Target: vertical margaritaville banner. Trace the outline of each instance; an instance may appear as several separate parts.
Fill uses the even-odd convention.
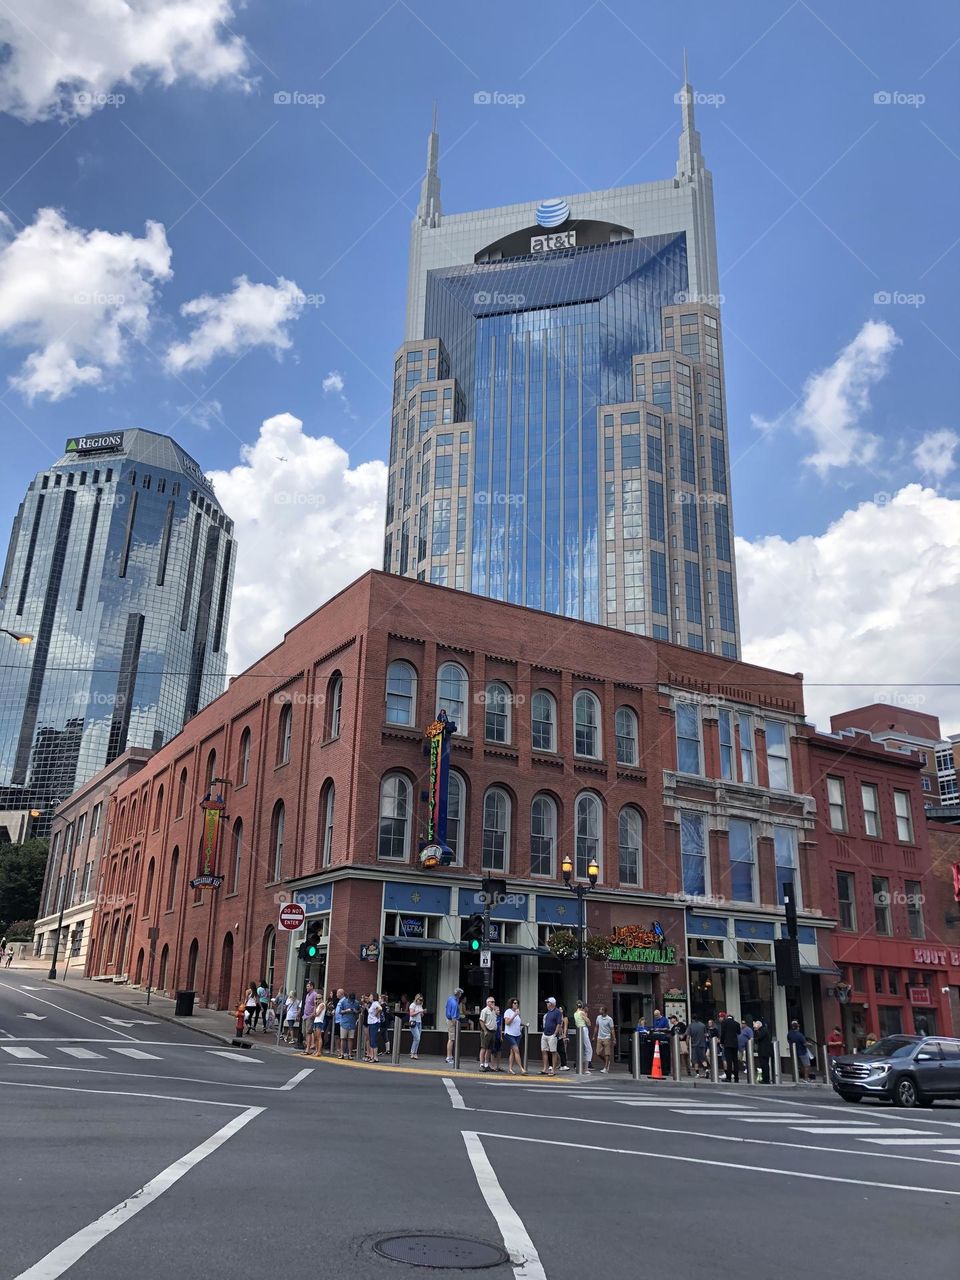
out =
[[[421,865],[428,867],[451,865],[454,855],[446,840],[450,744],[450,737],[456,730],[456,725],[450,722],[445,711],[441,709],[436,720],[426,729],[427,749],[429,760],[429,782],[427,794],[428,812],[426,841],[421,844],[420,853]]]
[[[209,792],[200,803],[203,819],[200,847],[199,873],[190,883],[190,888],[220,888],[224,878],[214,870],[219,861],[219,848],[222,819],[225,808],[223,796],[219,794],[214,798]]]

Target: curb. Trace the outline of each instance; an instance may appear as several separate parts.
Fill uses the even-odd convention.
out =
[[[115,1007],[125,1009],[129,1012],[135,1012],[130,1003],[105,994],[99,991],[81,991],[78,993],[98,999]],[[222,1034],[194,1025],[188,1027],[195,1033],[229,1046],[234,1036]],[[179,1027],[185,1027],[189,1025],[185,1020],[166,1013],[157,1011],[151,1006],[143,1006],[154,1018]],[[45,977],[44,981],[55,989],[62,989],[62,985],[56,980]],[[77,992],[78,989],[74,987],[69,989]]]
[[[292,1056],[306,1059],[316,1064],[323,1062],[332,1066],[356,1069],[372,1065],[387,1066],[390,1070],[390,1074],[410,1074],[435,1078],[449,1077],[455,1080],[470,1079],[486,1080],[505,1084],[509,1081],[496,1081],[496,1073],[469,1072],[449,1066],[442,1068],[418,1068],[395,1065],[387,1059],[382,1059],[377,1063],[334,1058],[325,1055],[320,1058],[305,1053],[295,1052]],[[522,1079],[531,1084],[552,1085],[565,1082],[561,1077],[528,1076],[515,1078]]]

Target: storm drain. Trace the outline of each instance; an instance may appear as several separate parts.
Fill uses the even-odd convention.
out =
[[[382,1238],[373,1244],[374,1251],[385,1258],[411,1265],[431,1268],[462,1269],[484,1269],[509,1262],[509,1255],[499,1247],[483,1241],[435,1235],[399,1235]]]

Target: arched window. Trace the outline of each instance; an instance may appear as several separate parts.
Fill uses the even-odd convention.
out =
[[[134,985],[140,985],[142,981],[143,973],[144,953],[144,949],[140,948],[137,958],[134,977]]]
[[[234,824],[232,834],[232,870],[229,893],[237,893],[240,889],[240,883],[243,846],[243,821],[239,817]]]
[[[164,944],[160,956],[159,966],[157,980],[157,989],[161,991],[165,990],[166,986],[167,969],[169,957],[169,948],[168,944]]]
[[[511,696],[506,686],[500,682],[492,682],[487,685],[485,696],[485,740],[492,742],[506,744],[510,742],[512,736],[511,713]]]
[[[327,713],[327,738],[331,740],[340,737],[341,726],[343,683],[341,674],[337,672],[331,678],[328,684],[326,699]]]
[[[178,784],[177,797],[176,812],[175,816],[179,818],[183,816],[186,799],[187,779],[187,769],[184,767],[181,771]]]
[[[137,820],[137,802],[135,797],[131,802],[127,832],[128,836],[136,833],[137,828],[136,824]]]
[[[146,917],[150,914],[153,893],[155,873],[155,861],[152,857],[148,864],[147,874],[145,888],[143,898],[143,916]]]
[[[414,725],[416,712],[417,674],[413,666],[403,661],[394,661],[389,664],[386,683],[386,722],[390,724],[410,726]]]
[[[186,980],[186,989],[195,989],[197,973],[199,950],[199,943],[196,937],[191,942],[188,953]]]
[[[378,857],[382,859],[405,860],[409,854],[411,803],[411,785],[406,776],[398,773],[389,773],[382,779],[380,793]]]
[[[264,935],[262,951],[261,975],[268,990],[272,990],[274,977],[276,952],[276,929],[272,926],[268,926]]]
[[[321,800],[321,865],[326,868],[332,864],[336,796],[334,783],[330,779],[323,790]]]
[[[531,815],[530,874],[534,876],[555,877],[555,859],[557,824],[557,813],[555,801],[549,795],[541,794],[534,797],[531,807]]]
[[[636,714],[630,707],[622,706],[616,709],[615,721],[617,764],[635,767],[638,763],[638,722]]]
[[[574,700],[575,742],[575,755],[593,759],[600,759],[600,706],[597,697],[589,691],[580,690]]]
[[[164,794],[164,788],[162,784],[158,787],[154,809],[153,829],[158,830],[161,824],[162,813]]]
[[[118,839],[122,841],[125,837],[127,817],[127,811],[126,802],[120,806],[117,820],[116,833]]]
[[[238,786],[244,785],[248,782],[251,744],[251,734],[249,728],[245,728],[241,735],[239,744],[237,773],[238,779]]]
[[[118,887],[119,893],[121,897],[126,897],[128,890],[128,883],[127,879],[129,866],[128,859],[125,857],[122,861]]]
[[[619,855],[619,878],[621,885],[641,886],[643,881],[641,851],[642,845],[642,820],[640,812],[631,805],[620,810],[618,839]]]
[[[446,842],[453,851],[455,865],[464,865],[464,850],[462,846],[464,826],[466,791],[466,782],[460,774],[451,769],[448,776]]]
[[[556,725],[557,721],[555,700],[549,692],[541,690],[534,694],[531,707],[532,723],[532,749],[540,751],[556,752],[557,746]]]
[[[437,710],[445,710],[449,719],[456,724],[458,733],[465,735],[468,730],[467,701],[469,685],[467,673],[458,663],[447,662],[439,668],[437,680]]]
[[[598,866],[602,868],[601,858],[602,844],[602,811],[600,799],[594,793],[584,792],[577,797],[575,813],[576,831],[576,877],[580,880],[587,880],[589,864],[595,860]]]
[[[285,808],[282,800],[277,800],[273,810],[271,824],[272,874],[272,880],[278,881],[282,879],[285,814]]]
[[[213,789],[213,781],[216,776],[217,760],[217,754],[215,749],[211,749],[208,755],[205,773],[205,793],[210,793]]]
[[[117,945],[119,936],[120,920],[118,916],[114,922],[110,940],[110,945],[107,964],[113,964],[117,954]]]
[[[278,721],[277,752],[277,764],[282,765],[288,763],[290,758],[292,739],[292,725],[293,711],[292,704],[288,702],[282,705]]]
[[[178,867],[179,863],[179,850],[176,846],[173,851],[171,859],[168,879],[166,905],[165,908],[168,912],[173,909],[176,895]]]
[[[485,793],[483,807],[482,866],[484,870],[506,872],[507,868],[510,833],[510,798],[502,788],[492,787]]]

